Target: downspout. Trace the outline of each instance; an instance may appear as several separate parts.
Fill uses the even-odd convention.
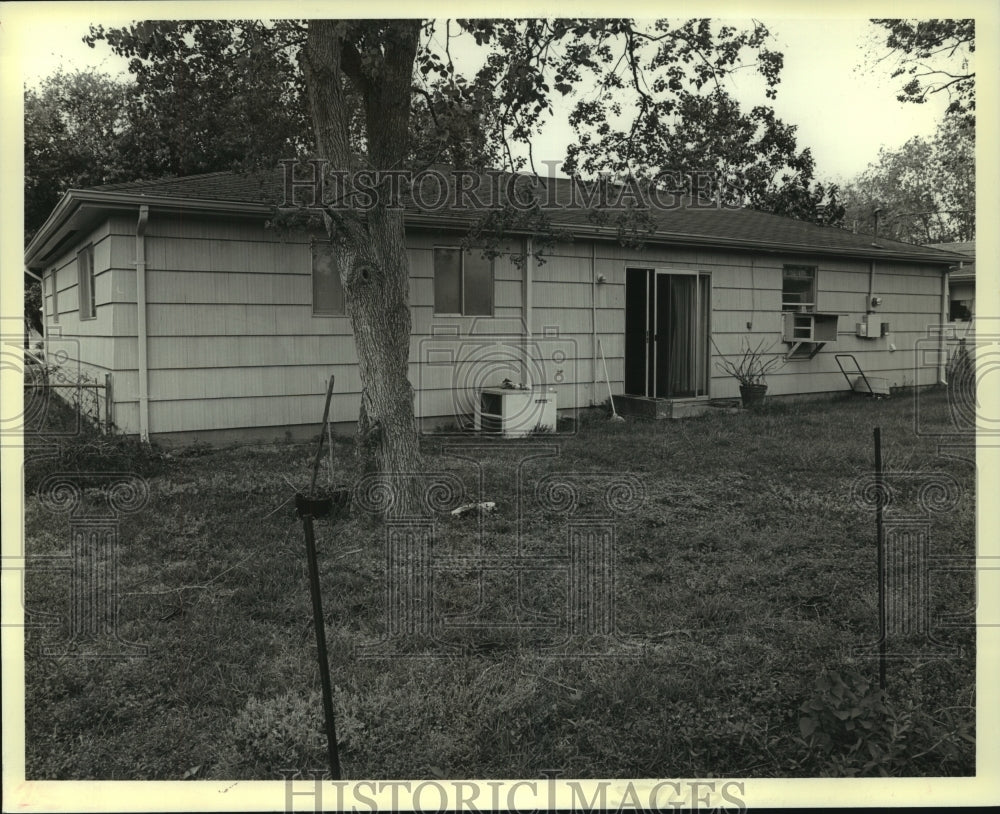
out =
[[[870,262],[869,277],[868,293],[865,311],[866,314],[871,314],[873,311],[874,287],[875,275],[875,262],[873,258]]]
[[[951,322],[950,289],[950,274],[955,271],[960,272],[964,269],[965,262],[959,261],[956,266],[950,266],[946,274],[948,290],[947,292],[948,304],[947,316],[949,322]],[[962,338],[965,339],[969,337],[969,333],[974,322],[974,313],[970,322],[965,328],[962,334]],[[973,299],[973,309],[975,302]]]
[[[873,313],[874,284],[875,276],[875,261],[873,257],[870,261],[869,276],[869,283],[867,301],[865,307],[865,315]],[[874,234],[871,246],[878,249],[882,247],[877,243],[879,234],[880,217],[881,209],[877,207],[874,211]]]
[[[597,406],[598,370],[597,327],[596,318],[597,314],[596,301],[597,282],[596,267],[596,241],[591,241],[591,267],[592,337],[592,365],[593,377],[591,393],[591,406]]]
[[[533,389],[534,385],[531,377],[532,367],[530,356],[531,352],[533,293],[532,287],[533,281],[533,239],[529,236],[525,240],[524,285],[523,295],[524,341],[524,352],[522,360],[524,384],[528,387]]]
[[[941,324],[939,332],[938,375],[938,385],[947,385],[946,364],[946,357],[947,351],[946,344],[945,327],[948,321],[949,313],[949,279],[950,269],[946,268],[942,274],[941,303]]]
[[[146,278],[145,233],[149,215],[149,205],[140,205],[136,231],[136,286],[138,362],[139,416],[139,436],[142,441],[149,441],[149,417],[146,306]]]

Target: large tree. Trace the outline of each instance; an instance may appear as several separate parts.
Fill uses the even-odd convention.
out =
[[[879,41],[869,59],[874,64],[890,63],[893,76],[905,79],[897,95],[898,101],[921,104],[941,93],[949,98],[944,117],[932,138],[914,137],[897,150],[881,149],[877,160],[844,187],[845,223],[869,234],[874,230],[874,211],[880,208],[879,234],[914,243],[963,241],[975,239],[975,21],[971,19],[873,19]]]
[[[104,38],[120,54],[130,58],[130,78],[117,79],[95,70],[59,71],[43,81],[37,89],[25,89],[25,236],[28,240],[67,189],[118,182],[234,169],[275,168],[277,160],[310,151],[311,129],[302,76],[296,61],[294,44],[283,47],[288,31],[252,21],[213,21],[195,22],[137,23],[131,34],[95,27],[86,39],[91,45]]]
[[[86,42],[106,41],[117,54],[127,58],[134,83],[129,115],[135,126],[129,128],[120,145],[124,160],[136,178],[194,174],[230,169],[273,168],[278,158],[295,156],[311,149],[309,116],[302,76],[296,60],[299,25],[288,23],[267,24],[258,20],[207,20],[199,21],[145,21],[121,29],[92,26]]]
[[[879,233],[886,237],[919,244],[971,240],[975,238],[975,181],[974,126],[969,117],[949,116],[943,121],[932,138],[913,137],[897,150],[882,149],[877,159],[862,174],[843,186],[842,195],[846,209],[845,224],[870,235],[874,229],[874,211],[880,208]]]
[[[792,134],[763,107],[744,115],[722,89],[723,77],[751,61],[772,95],[779,81],[782,55],[767,48],[768,30],[757,22],[746,30],[701,20],[640,25],[630,20],[464,20],[443,22],[408,20],[323,20],[275,23],[140,23],[117,29],[92,28],[90,41],[105,40],[119,53],[132,57],[132,70],[153,96],[168,88],[186,87],[192,103],[223,106],[231,96],[242,99],[220,109],[225,117],[258,114],[275,98],[296,99],[304,86],[314,152],[335,170],[348,173],[340,191],[351,193],[352,172],[415,169],[435,159],[474,166],[500,162],[509,169],[535,168],[530,144],[559,96],[574,100],[570,119],[577,133],[565,169],[608,174],[619,179],[646,176],[671,163],[660,142],[685,143],[687,159],[725,174],[764,204],[779,202],[782,183],[791,189],[789,201],[811,197],[811,156],[797,152]],[[420,472],[411,386],[407,378],[409,347],[408,271],[402,215],[380,197],[363,211],[327,207],[323,216],[337,255],[358,352],[362,389],[360,440],[371,467],[384,475],[385,490],[394,496],[392,512],[406,512],[419,497],[394,474]],[[451,56],[456,36],[472,39],[485,55],[479,67],[465,76]],[[257,87],[240,80],[248,72],[264,81],[260,100]],[[683,121],[697,115],[699,125],[688,129],[693,138],[684,141]],[[187,136],[180,153],[201,141]],[[297,83],[294,65],[301,66],[302,86]],[[705,155],[706,148],[727,153]]]
[[[796,137],[796,126],[783,123],[769,106],[757,105],[747,111],[720,85],[715,83],[709,93],[684,95],[661,106],[670,110],[644,116],[638,123],[636,139],[604,144],[588,151],[584,166],[589,169],[616,162],[620,172],[626,176],[637,167],[643,173],[668,172],[687,174],[709,171],[719,179],[718,192],[721,203],[739,205],[827,225],[837,223],[842,211],[836,201],[836,186],[826,187],[814,180],[815,163],[809,148],[799,149]]]
[[[129,127],[128,116],[132,83],[120,81],[95,70],[85,70],[68,73],[61,69],[40,83],[37,88],[26,88],[24,96],[24,236],[25,245],[46,219],[67,189],[91,186],[123,180],[128,172],[120,152],[120,140]],[[25,320],[36,332],[43,333],[40,284],[25,277]]]
[[[130,172],[123,160],[120,147],[121,139],[130,126],[128,115],[132,90],[130,82],[120,81],[98,71],[88,70],[69,73],[60,70],[43,81],[38,88],[25,90],[24,153],[25,241],[29,239],[43,222],[67,189],[91,186],[123,180]]]

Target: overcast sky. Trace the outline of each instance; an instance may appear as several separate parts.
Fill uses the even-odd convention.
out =
[[[925,105],[903,104],[895,100],[899,80],[891,80],[889,66],[872,66],[865,53],[878,36],[875,28],[864,19],[770,19],[761,17],[774,36],[773,46],[786,55],[777,100],[772,103],[779,118],[798,127],[798,146],[811,148],[816,162],[817,177],[824,180],[845,180],[862,171],[876,157],[881,146],[896,148],[915,135],[930,136],[941,117],[948,100],[940,97]],[[126,70],[124,61],[114,56],[103,42],[91,50],[80,40],[87,31],[86,4],[79,4],[71,17],[42,15],[32,24],[29,42],[24,42],[23,61],[24,81],[31,87],[59,68],[97,67],[112,74]],[[556,101],[556,115],[534,147],[535,158],[562,160],[570,132],[564,121],[573,97]],[[754,81],[750,70],[730,81],[730,91],[747,106],[765,102],[760,81]],[[107,26],[128,21],[100,19]]]

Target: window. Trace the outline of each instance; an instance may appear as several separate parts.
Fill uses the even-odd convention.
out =
[[[972,316],[971,307],[971,300],[952,300],[950,303],[950,321],[970,321]]]
[[[89,245],[78,253],[77,258],[78,279],[79,319],[93,319],[96,315],[96,308],[94,274],[94,259],[93,246]]]
[[[787,311],[811,312],[816,310],[816,266],[807,266],[785,265],[783,271],[782,310]]]
[[[59,323],[58,293],[57,274],[57,269],[53,268],[50,275],[51,300],[50,311],[53,323]]]
[[[333,246],[329,240],[314,240],[311,245],[312,261],[312,312],[314,316],[340,316],[346,314],[345,296],[340,277]]]
[[[435,247],[434,252],[434,309],[436,314],[450,314],[474,316],[491,316],[493,312],[493,260],[482,256],[480,250],[464,251],[456,247]]]

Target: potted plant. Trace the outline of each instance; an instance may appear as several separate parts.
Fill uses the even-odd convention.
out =
[[[719,370],[733,376],[738,382],[743,406],[748,407],[763,400],[767,390],[766,374],[782,364],[784,360],[782,356],[771,352],[774,342],[766,346],[763,338],[756,346],[752,346],[745,336],[742,342],[743,351],[739,356],[732,359],[723,356],[716,364]]]

